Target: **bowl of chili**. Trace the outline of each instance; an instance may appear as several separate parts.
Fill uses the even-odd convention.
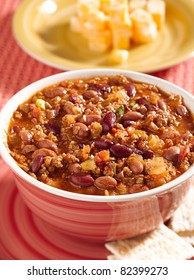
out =
[[[85,240],[102,241],[116,240],[136,236],[152,230],[169,218],[181,203],[191,184],[194,167],[194,125],[193,116],[194,100],[193,96],[180,87],[161,79],[145,74],[123,70],[103,69],[88,69],[71,71],[54,75],[35,82],[14,95],[3,108],[0,117],[0,148],[1,156],[13,172],[17,187],[28,207],[37,215],[58,230]]]

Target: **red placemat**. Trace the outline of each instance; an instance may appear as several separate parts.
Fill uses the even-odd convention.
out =
[[[21,49],[17,44],[13,36],[12,31],[12,20],[13,14],[15,10],[21,1],[22,0],[1,0],[0,3],[0,72],[0,109],[9,98],[19,90],[31,83],[41,78],[57,73],[61,71],[45,65],[39,62],[32,58]],[[162,71],[152,73],[152,75],[165,79],[174,83],[182,87],[194,95],[194,58],[192,58],[178,65]]]

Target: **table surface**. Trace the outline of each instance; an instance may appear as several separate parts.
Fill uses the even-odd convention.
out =
[[[61,70],[55,69],[49,66],[43,64],[39,62],[32,58],[21,49],[17,44],[13,36],[12,31],[12,22],[13,14],[19,4],[22,0],[1,0],[0,3],[0,62],[0,109],[5,104],[8,99],[18,91],[29,84],[44,77],[57,73],[61,72]],[[160,71],[152,73],[152,75],[159,77],[174,83],[190,92],[190,93],[194,95],[194,58],[191,58],[173,67]]]

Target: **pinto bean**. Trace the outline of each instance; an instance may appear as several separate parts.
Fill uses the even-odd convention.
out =
[[[56,87],[55,87],[47,89],[44,91],[45,96],[49,98],[53,98],[57,96],[61,96],[65,94],[66,92],[65,88],[60,86]]]
[[[42,157],[47,156],[53,157],[57,156],[55,152],[52,150],[45,148],[41,148],[37,150],[32,154],[32,158],[34,158],[38,156],[44,156]]]
[[[123,119],[126,120],[135,121],[139,120],[143,118],[143,115],[141,113],[134,111],[131,111],[127,112],[127,113],[123,115]]]
[[[70,173],[80,173],[81,169],[81,165],[77,163],[71,163],[73,164],[69,164],[68,169]]]
[[[41,166],[43,162],[43,156],[39,155],[37,156],[33,159],[31,167],[31,171],[34,173],[38,172],[41,167]]]
[[[90,115],[86,115],[85,114],[84,123],[88,125],[92,123],[93,122],[97,122],[101,123],[102,119],[101,116],[92,114]]]
[[[161,99],[158,99],[158,106],[161,110],[166,111],[166,107],[167,109],[166,104],[163,99],[159,98]]]
[[[80,113],[81,112],[81,108],[80,108],[71,102],[69,101],[68,101],[64,104],[64,108],[67,114],[75,115]]]
[[[73,127],[73,133],[77,138],[81,139],[85,138],[89,136],[89,131],[88,127],[84,124],[80,122],[81,123],[75,123]]]
[[[23,129],[22,131],[21,129],[20,136],[21,138],[25,145],[26,144],[30,144],[32,140],[32,134],[27,130]]]
[[[177,130],[173,129],[169,129],[171,128],[167,129],[166,132],[165,130],[161,136],[162,139],[169,139],[170,138],[171,139],[176,137],[179,136],[179,132]]]
[[[52,140],[46,139],[42,139],[44,140],[39,140],[37,143],[37,144],[39,148],[47,148],[54,151],[55,152],[59,151],[58,150],[58,146],[57,148],[56,142],[55,144]]]
[[[70,175],[69,179],[70,183],[71,183],[76,186],[84,187],[91,186],[94,182],[94,180],[90,174],[73,174],[71,175]]]
[[[97,188],[105,190],[105,189],[109,189],[113,188],[117,186],[117,182],[113,177],[107,176],[100,176],[102,177],[97,177],[99,178],[95,179],[94,184]]]
[[[144,168],[143,164],[139,161],[135,160],[131,160],[129,163],[129,167],[134,174],[138,174],[142,173]]]
[[[165,156],[166,159],[171,161],[172,159],[172,161],[175,160],[180,153],[180,148],[176,146],[171,146],[171,147],[167,149]]]
[[[190,147],[187,145],[185,146],[180,149],[180,154],[179,154],[177,159],[177,163],[181,163],[185,158],[190,151]]]
[[[35,145],[25,145],[23,149],[22,148],[22,153],[25,154],[32,152],[34,152],[36,149]]]
[[[134,128],[135,124],[138,124],[134,121],[128,120],[124,120],[123,122],[123,126],[126,128],[130,126],[133,126]]]
[[[186,107],[182,105],[178,105],[176,109],[177,113],[181,116],[185,116],[187,113],[188,112]]]
[[[88,90],[84,92],[83,95],[84,99],[88,100],[97,96],[98,94],[98,92],[94,90]]]

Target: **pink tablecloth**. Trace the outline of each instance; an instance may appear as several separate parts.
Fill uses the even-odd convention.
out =
[[[14,12],[21,0],[1,0],[0,3],[0,109],[6,101],[16,92],[30,83],[46,76],[57,73],[62,71],[50,67],[43,64],[37,61],[32,58],[27,54],[19,47],[14,39],[12,32],[12,18]],[[194,57],[178,65],[162,71],[151,73],[154,75],[172,82],[182,87],[187,90],[194,95]]]

